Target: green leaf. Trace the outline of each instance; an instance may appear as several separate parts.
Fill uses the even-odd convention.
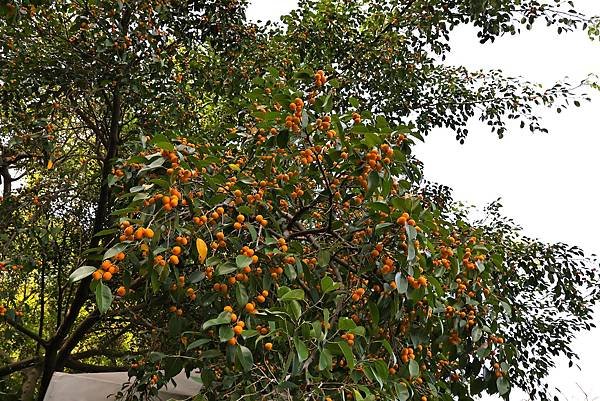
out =
[[[395,387],[398,401],[407,401],[410,397],[410,393],[408,389],[406,384],[404,382],[400,382],[395,384]]]
[[[324,370],[329,370],[332,366],[332,356],[330,352],[326,349],[324,349],[320,352],[319,359],[319,370],[323,371]]]
[[[377,305],[374,301],[370,301],[368,302],[369,312],[371,317],[371,321],[374,328],[375,327],[379,324],[380,316],[379,310]]]
[[[491,350],[485,343],[480,346],[476,353],[479,358],[482,359],[487,358],[487,357],[491,352]]]
[[[400,272],[396,273],[395,278],[396,288],[399,294],[405,294],[408,290],[408,282],[406,278],[405,278]]]
[[[353,370],[355,366],[355,360],[354,355],[351,348],[346,341],[339,341],[338,344],[347,362],[349,370]]]
[[[380,177],[378,173],[374,171],[373,171],[369,174],[367,182],[367,197],[371,195],[379,185],[380,181]]]
[[[383,202],[372,202],[366,205],[370,210],[381,212],[388,214],[390,213],[390,209],[389,205]],[[387,223],[388,225],[392,225],[392,223]]]
[[[295,289],[287,292],[279,299],[282,301],[303,300],[305,296],[304,290],[302,289]]]
[[[351,319],[347,317],[341,317],[339,320],[338,325],[338,329],[340,330],[349,331],[354,329],[357,327],[355,322]]]
[[[295,336],[293,340],[294,340],[294,344],[296,349],[299,361],[301,362],[305,361],[308,357],[309,355],[309,351],[305,343],[296,336]]]
[[[365,132],[364,135],[364,139],[361,141],[370,148],[376,147],[378,145],[382,143],[382,141],[380,137],[375,133],[369,132]]]
[[[382,343],[384,347],[388,352],[392,358],[394,364],[397,363],[397,358],[393,350],[389,341],[384,339],[382,342]]]
[[[321,279],[321,289],[323,293],[327,293],[335,290],[339,288],[339,283],[335,283],[331,277],[327,276],[326,276]]]
[[[113,234],[119,231],[119,229],[117,228],[112,228],[108,229],[102,230],[93,235],[95,236],[93,237],[101,237]]]
[[[324,100],[323,103],[323,109],[324,113],[329,113],[332,111],[333,103],[333,98],[330,93],[327,95],[326,95]]]
[[[409,373],[411,377],[415,377],[419,376],[420,369],[418,364],[415,360],[411,359],[410,358],[408,367],[409,369]]]
[[[160,167],[164,164],[165,160],[163,157],[158,157],[157,159],[152,162],[148,165],[144,166],[143,168],[139,170],[138,175],[146,171],[152,170]]]
[[[510,390],[510,384],[508,380],[504,377],[503,376],[498,378],[497,377],[496,384],[500,395],[502,395],[507,394]]]
[[[96,287],[95,296],[96,294],[96,303],[99,311],[102,314],[106,313],[110,308],[113,298],[113,296],[110,288],[100,281]]]
[[[189,277],[189,280],[191,284],[197,283],[203,280],[205,276],[205,273],[202,271],[198,270],[192,272]]]
[[[237,302],[240,307],[243,307],[247,303],[249,298],[247,292],[246,288],[241,282],[237,282],[235,285],[235,294]]]
[[[119,253],[124,251],[126,248],[126,244],[122,244],[120,243],[115,245],[111,248],[106,251],[103,256],[103,260],[109,259],[114,257],[115,256]]]
[[[244,268],[248,266],[252,263],[252,258],[245,255],[238,255],[236,258],[236,264],[238,268]]]
[[[236,350],[236,356],[242,367],[246,372],[250,370],[252,368],[253,364],[253,357],[251,351],[246,347],[238,344],[238,348]]]
[[[417,232],[415,227],[412,226],[407,224],[405,229],[406,229],[407,236],[408,240],[412,242],[413,241],[415,240],[417,236]]]
[[[191,343],[187,346],[187,349],[188,351],[194,349],[211,342],[211,340],[209,339],[201,338],[203,339],[199,339]]]
[[[478,326],[474,326],[471,332],[471,335],[473,342],[477,342],[482,336],[483,333],[480,327]]]
[[[318,262],[319,266],[323,267],[327,267],[329,264],[331,256],[331,254],[328,250],[320,249],[318,253]]]
[[[224,324],[232,322],[231,321],[231,313],[225,311],[220,313],[218,317],[204,322],[201,329],[205,330],[210,327]]]
[[[219,276],[229,274],[237,270],[237,269],[236,265],[234,265],[228,262],[226,262],[217,266],[216,271],[215,269],[215,274]]]
[[[414,245],[415,244],[411,241],[409,241],[408,244],[408,251],[407,260],[410,262],[414,261],[416,257],[416,251]]]
[[[72,273],[69,277],[69,282],[73,283],[81,280],[86,277],[90,276],[91,274],[97,270],[97,268],[92,266],[81,266]]]
[[[229,326],[220,326],[219,329],[219,338],[221,342],[225,342],[229,340],[234,337],[234,333],[233,329]]]
[[[253,242],[257,240],[257,234],[256,230],[253,225],[248,222],[245,225],[245,226],[250,234]]]
[[[292,300],[288,302],[287,301],[288,310],[294,318],[294,319],[298,320],[300,317],[302,312],[302,308],[297,300]]]

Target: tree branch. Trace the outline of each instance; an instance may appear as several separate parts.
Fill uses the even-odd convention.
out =
[[[69,358],[65,360],[65,367],[79,372],[90,373],[99,373],[120,372],[124,372],[128,371],[128,367],[124,366],[102,366],[84,363],[73,359]]]
[[[41,357],[35,356],[37,357],[32,357],[24,360],[12,363],[2,367],[0,367],[0,377],[3,377],[18,371],[20,371],[36,365],[41,361]]]
[[[15,321],[7,317],[5,321],[19,332],[24,335],[35,341],[36,341],[36,343],[41,345],[44,347],[48,346],[47,345],[47,341],[43,340],[40,336],[31,330],[27,328]]]

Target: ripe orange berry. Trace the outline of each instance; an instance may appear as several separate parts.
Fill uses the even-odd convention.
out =
[[[125,296],[126,292],[126,290],[124,286],[121,286],[117,289],[116,294],[121,297]]]
[[[145,231],[143,228],[138,228],[135,232],[134,236],[136,240],[141,240],[143,238]]]
[[[229,345],[233,346],[237,344],[237,340],[236,337],[233,337],[227,341],[228,345]]]
[[[233,330],[236,335],[240,335],[242,333],[243,329],[244,328],[238,325],[236,325],[233,329]]]
[[[182,251],[181,248],[182,247],[176,246],[172,248],[172,253],[177,256],[181,254]]]
[[[250,313],[252,313],[255,309],[255,307],[253,303],[247,303],[245,306],[245,310]]]
[[[112,278],[112,274],[108,271],[107,271],[102,274],[102,279],[105,281],[110,281]]]
[[[174,255],[171,255],[169,259],[169,261],[171,264],[175,264],[175,265],[179,264],[179,260],[178,256]]]
[[[231,312],[229,313],[233,312],[233,308],[230,306],[228,305],[224,307],[223,310],[227,312]]]
[[[267,351],[271,351],[273,347],[273,344],[269,342],[264,344],[264,349]]]
[[[103,274],[100,270],[96,270],[92,275],[93,280],[98,281],[101,279],[102,279]]]
[[[144,231],[144,235],[148,238],[153,238],[155,234],[153,230],[149,228],[146,228]]]

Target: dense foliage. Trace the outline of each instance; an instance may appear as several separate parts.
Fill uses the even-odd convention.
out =
[[[561,83],[547,89],[493,72],[472,72],[443,64],[451,28],[461,24],[474,24],[483,43],[542,21],[561,32],[588,27],[588,19],[561,2],[504,1],[305,1],[279,25],[255,25],[244,21],[245,2],[229,0],[193,1],[89,1],[63,0],[0,3],[0,172],[3,188],[0,225],[0,369],[2,398],[42,399],[54,371],[129,371],[136,381],[122,398],[149,397],[184,368],[205,385],[197,399],[421,399],[467,399],[482,392],[508,394],[515,385],[541,400],[552,396],[543,384],[555,354],[577,359],[568,345],[576,332],[591,328],[591,308],[599,296],[599,272],[578,248],[524,238],[515,224],[501,215],[498,203],[488,207],[485,220],[475,221],[450,198],[450,189],[425,182],[411,146],[435,127],[449,127],[464,141],[466,120],[477,116],[501,137],[511,119],[534,131],[544,131],[535,113],[536,105],[560,107],[581,101],[575,85]]]

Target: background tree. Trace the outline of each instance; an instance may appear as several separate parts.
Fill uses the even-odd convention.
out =
[[[254,277],[246,284],[228,282],[235,266],[229,263],[249,234],[262,258],[273,246],[265,234],[291,242],[276,247],[295,263],[266,262],[277,285],[305,291],[303,298],[311,313],[321,309],[314,292],[326,272],[339,286],[319,302],[352,298],[359,285],[366,293],[359,297],[386,309],[392,297],[409,317],[450,302],[445,293],[461,283],[449,283],[449,273],[430,274],[433,253],[422,262],[428,283],[440,282],[442,290],[388,291],[397,278],[403,289],[412,257],[396,254],[400,276],[379,271],[384,258],[369,256],[389,226],[374,234],[372,221],[401,210],[429,221],[435,216],[460,243],[471,230],[485,243],[481,252],[497,255],[482,273],[511,284],[496,291],[502,302],[478,311],[479,342],[490,338],[484,327],[510,341],[508,346],[496,345],[510,367],[492,368],[492,345],[480,348],[482,361],[468,360],[473,343],[440,353],[450,364],[458,351],[455,385],[443,385],[443,366],[438,377],[422,375],[441,394],[507,390],[508,381],[534,394],[552,362],[548,354],[563,353],[574,357],[567,345],[574,332],[589,327],[589,308],[598,296],[592,289],[597,279],[576,249],[521,239],[497,216],[488,223],[471,223],[454,209],[446,189],[424,185],[418,163],[410,154],[410,141],[438,125],[453,128],[462,140],[466,119],[478,115],[502,136],[507,119],[523,119],[532,131],[542,130],[533,111],[536,103],[562,105],[576,94],[567,83],[546,90],[491,72],[470,73],[438,62],[449,49],[447,33],[456,24],[475,24],[483,41],[544,20],[562,31],[586,26],[587,18],[559,4],[447,2],[371,2],[344,4],[335,1],[305,2],[286,19],[284,28],[261,28],[244,22],[242,1],[171,2],[151,1],[106,2],[58,1],[2,4],[2,115],[3,257],[2,314],[7,318],[1,334],[14,343],[29,339],[19,355],[7,354],[1,373],[8,374],[32,367],[41,367],[40,399],[54,371],[67,368],[82,371],[123,369],[124,352],[158,351],[147,359],[167,368],[162,377],[154,377],[153,364],[135,364],[142,388],[153,381],[160,385],[183,366],[193,369],[200,348],[205,358],[218,348],[246,368],[249,345],[260,355],[253,335],[245,348],[216,345],[216,335],[226,339],[236,327],[224,328],[193,343],[186,330],[206,334],[194,325],[209,319],[232,291],[238,303],[259,285]],[[278,367],[296,363],[290,391],[298,391],[298,363],[303,364],[306,384],[330,380],[328,348],[303,332],[287,354],[277,352]],[[230,207],[227,197],[237,184],[251,206],[241,214],[247,220],[261,212],[270,226],[254,222],[242,233],[223,215],[208,232],[194,220],[221,206],[228,215],[238,211],[237,198]],[[338,372],[348,390],[365,391],[346,381],[379,382],[384,375],[376,348],[379,334],[369,331],[366,345],[357,339],[359,369],[375,374],[364,378]],[[367,173],[345,163],[324,165],[326,160],[339,158],[346,146],[350,161],[358,163],[369,147],[378,146],[381,157],[384,143],[394,148],[394,169]],[[380,387],[407,395],[428,393],[412,372],[398,366]],[[221,226],[227,237],[217,241],[215,265],[198,264],[194,240],[212,234]],[[211,392],[229,388],[233,379],[253,380],[246,373],[219,370],[203,374]],[[170,189],[191,208],[170,214],[145,202]],[[154,257],[167,257],[177,236],[181,239],[184,290],[177,270],[152,263]],[[330,150],[310,135],[324,114],[338,115],[341,123],[327,122],[336,134],[325,132]],[[289,126],[284,123],[293,94],[304,99],[307,112]],[[221,291],[207,297],[195,295],[207,286],[208,268],[215,268]],[[153,228],[154,237],[130,238],[124,221]],[[396,358],[408,347],[413,336],[410,330],[389,345]],[[535,267],[539,264],[552,269],[582,273],[555,283],[555,276]],[[264,283],[270,310],[285,296]],[[118,265],[104,264],[104,285],[90,276],[107,257]],[[537,299],[552,299],[563,314],[538,307]],[[337,175],[350,175],[340,190],[339,200],[331,184]],[[435,229],[419,222],[423,232],[418,241],[431,241]],[[290,320],[278,318],[275,333],[288,333]],[[433,338],[445,324],[418,327]],[[313,67],[331,65],[322,77],[315,83]],[[363,352],[370,347],[377,357],[363,366]],[[315,265],[318,269],[308,280],[297,273]],[[294,183],[268,176],[274,168]],[[91,274],[75,285],[66,279],[73,271],[78,278]],[[113,291],[120,296],[116,306],[107,312]],[[406,391],[395,386],[403,379],[412,378]],[[126,239],[106,254],[118,234]],[[399,316],[382,316],[393,328]],[[338,223],[355,220],[363,225],[354,228]],[[175,314],[166,322],[165,301]],[[340,344],[343,363],[352,356]],[[304,252],[316,252],[316,260],[300,257]],[[334,325],[350,311],[339,309]],[[277,151],[273,163],[262,152]],[[224,181],[239,175],[249,182]],[[487,376],[487,371],[502,371],[502,377]],[[311,353],[302,360],[302,342]],[[426,291],[427,303],[414,306]],[[568,326],[560,333],[550,323]],[[435,363],[425,352],[422,363]],[[333,330],[327,341],[339,342]],[[465,243],[455,247],[461,258]],[[368,202],[375,192],[384,198]],[[361,108],[361,119],[350,117]],[[327,321],[322,313],[310,318]],[[22,173],[20,189],[13,185]],[[279,336],[270,342],[278,349]],[[380,292],[368,287],[378,282]],[[344,132],[354,139],[345,143]],[[376,300],[383,292],[384,304]]]

